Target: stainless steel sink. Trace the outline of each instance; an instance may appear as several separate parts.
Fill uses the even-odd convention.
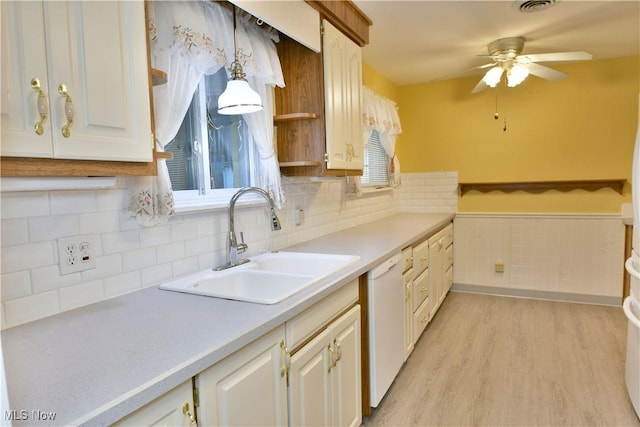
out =
[[[174,291],[262,304],[275,304],[289,297],[361,258],[359,256],[315,253],[273,252],[256,256],[248,263],[222,271],[213,271],[209,270],[163,284],[159,287],[165,290]]]

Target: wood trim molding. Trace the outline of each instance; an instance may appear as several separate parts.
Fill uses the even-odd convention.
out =
[[[484,193],[492,191],[500,191],[508,193],[516,191],[523,191],[533,193],[540,193],[548,190],[569,191],[580,189],[588,191],[595,191],[604,188],[610,188],[622,195],[623,189],[626,179],[597,179],[595,180],[564,180],[517,182],[471,182],[459,183],[459,190],[461,196],[472,190]]]
[[[315,9],[333,25],[355,42],[361,47],[366,46],[369,42],[369,27],[373,22],[351,1],[304,0]]]

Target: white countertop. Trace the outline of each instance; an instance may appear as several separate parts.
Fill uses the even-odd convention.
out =
[[[32,419],[14,422],[14,425],[107,425],[134,411],[281,324],[367,271],[397,251],[437,230],[453,219],[453,214],[399,214],[391,217],[324,236],[286,249],[291,251],[336,253],[359,255],[361,259],[315,285],[275,305],[261,305],[166,291],[153,287],[2,331],[2,343],[11,410],[56,412],[55,420],[38,424]]]

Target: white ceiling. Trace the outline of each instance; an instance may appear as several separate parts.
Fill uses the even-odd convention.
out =
[[[503,0],[447,1],[419,0],[409,1],[375,0],[355,0],[356,5],[372,20],[369,44],[363,48],[363,61],[399,85],[412,84],[476,74],[481,75],[484,71],[464,72],[492,61],[477,55],[487,54],[487,44],[495,39],[507,37],[522,37],[526,39],[523,53],[538,53],[576,51],[586,51],[593,54],[593,60],[634,55],[640,55],[640,0],[618,1],[602,0],[596,1],[558,0],[552,7],[535,12],[523,13],[518,8],[522,1]],[[553,67],[553,63],[542,64]]]

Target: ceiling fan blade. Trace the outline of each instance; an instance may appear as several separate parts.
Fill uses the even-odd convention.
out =
[[[592,60],[592,54],[584,51],[576,51],[574,52],[561,52],[553,53],[533,54],[519,55],[518,59],[524,58],[532,62],[543,62],[566,61],[573,61]]]
[[[474,88],[471,93],[473,94],[481,92],[488,88],[488,85],[481,79]]]
[[[539,64],[531,63],[526,66],[529,70],[530,74],[540,77],[547,80],[555,81],[563,79],[567,76],[567,74]]]

